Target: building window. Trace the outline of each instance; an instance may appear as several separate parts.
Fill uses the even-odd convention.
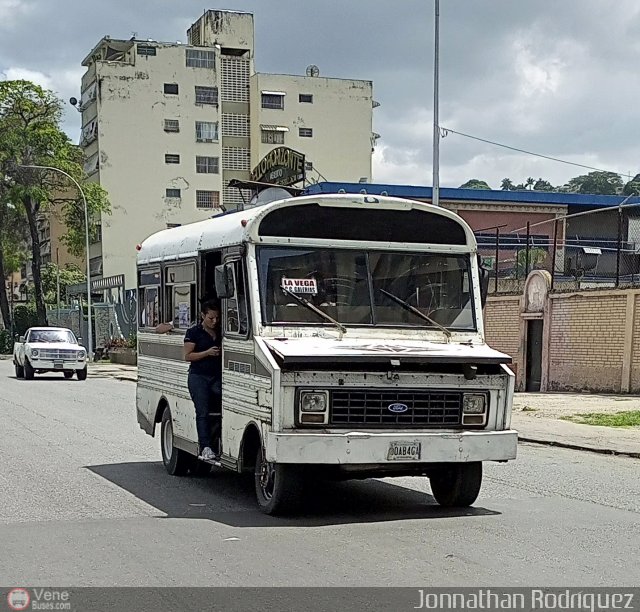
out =
[[[219,157],[196,156],[196,173],[208,173],[219,174]]]
[[[179,164],[180,162],[180,155],[178,154],[165,154],[165,163],[168,164]]]
[[[164,122],[164,131],[167,132],[173,132],[175,133],[180,131],[179,126],[179,120],[175,119],[165,119]]]
[[[93,236],[92,235],[91,243],[93,244],[98,243],[102,241],[102,225],[100,224],[96,224],[95,227],[95,232]]]
[[[152,46],[138,44],[137,47],[137,54],[143,56],[156,56],[156,48]]]
[[[217,87],[195,86],[195,103],[199,104],[218,105],[218,91]]]
[[[177,95],[179,92],[178,84],[176,83],[165,83],[164,86],[164,93],[166,94]]]
[[[261,129],[261,142],[265,144],[284,144],[285,141],[284,136],[285,132],[283,131]]]
[[[204,50],[188,49],[186,51],[186,65],[187,67],[215,69],[215,51]]]
[[[103,265],[103,261],[101,255],[90,259],[89,263],[90,271],[90,276],[98,276],[102,275]]]
[[[200,209],[210,209],[219,208],[220,202],[220,193],[217,191],[206,191],[196,190],[196,207]]]
[[[218,140],[218,122],[206,122],[196,121],[196,142],[214,142]]]
[[[165,193],[165,197],[168,198],[181,198],[181,191],[180,189],[172,188],[167,188]]]
[[[299,94],[299,103],[313,103],[313,95],[311,94]]]
[[[299,128],[299,137],[309,138],[313,137],[313,132],[312,128],[301,128],[303,127]]]
[[[270,92],[261,92],[261,105],[263,109],[273,109],[284,110],[284,93]]]

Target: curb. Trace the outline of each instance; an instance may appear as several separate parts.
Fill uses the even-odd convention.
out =
[[[622,451],[609,448],[601,448],[563,442],[561,442],[545,439],[540,439],[518,436],[518,442],[523,442],[542,445],[552,446],[595,453],[616,456],[627,456],[631,458],[640,458],[640,451]]]

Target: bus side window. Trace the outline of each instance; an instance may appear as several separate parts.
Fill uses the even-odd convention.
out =
[[[138,322],[139,328],[148,328],[157,326],[160,322],[160,286],[161,284],[160,267],[138,271]]]
[[[166,297],[165,322],[172,321],[174,330],[185,330],[194,324],[197,315],[196,298],[196,274],[195,263],[168,265],[165,269],[165,285]]]
[[[227,299],[226,316],[226,332],[246,336],[248,332],[248,313],[245,272],[241,260],[233,261],[234,280],[235,290],[232,298]]]

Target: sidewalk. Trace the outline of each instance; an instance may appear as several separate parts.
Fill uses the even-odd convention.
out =
[[[640,458],[640,427],[626,428],[605,427],[580,424],[564,421],[560,417],[583,413],[593,412],[597,413],[640,410],[640,397],[629,395],[599,395],[584,393],[517,393],[515,397],[512,416],[512,428],[518,431],[520,441],[544,444],[610,454],[620,454]],[[137,367],[101,362],[89,364],[89,377],[108,377],[126,381],[137,382]]]

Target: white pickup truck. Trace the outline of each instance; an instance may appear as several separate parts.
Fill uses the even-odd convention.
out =
[[[63,372],[65,378],[72,378],[75,371],[78,380],[85,380],[87,376],[87,352],[79,343],[72,331],[66,328],[48,327],[33,327],[28,329],[25,336],[21,336],[18,342],[14,345],[13,360],[17,378],[33,379],[35,373],[54,372]]]

